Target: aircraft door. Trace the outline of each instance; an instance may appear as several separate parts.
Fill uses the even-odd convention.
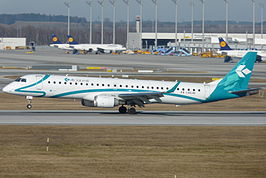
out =
[[[36,88],[37,90],[42,90],[43,89],[43,82],[41,81],[43,77],[42,75],[36,75],[36,82],[37,84],[36,84]],[[38,82],[38,83],[37,82]]]

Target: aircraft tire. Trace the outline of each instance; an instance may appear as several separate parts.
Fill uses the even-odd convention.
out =
[[[29,103],[26,107],[28,108],[26,109],[32,109],[32,105],[30,104]]]
[[[122,106],[120,107],[119,108],[119,113],[123,114],[127,113],[127,108],[123,106]]]
[[[132,107],[133,108],[129,108],[128,111],[129,114],[136,114],[136,109]]]

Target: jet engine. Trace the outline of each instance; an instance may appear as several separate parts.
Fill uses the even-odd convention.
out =
[[[95,107],[108,108],[112,108],[119,105],[119,100],[111,96],[99,95],[97,97],[96,95],[93,101],[83,99],[81,100],[81,104],[84,106],[91,107]]]

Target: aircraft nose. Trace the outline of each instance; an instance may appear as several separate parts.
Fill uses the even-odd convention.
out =
[[[2,91],[6,93],[10,93],[11,92],[11,88],[10,85],[5,86],[2,90]]]

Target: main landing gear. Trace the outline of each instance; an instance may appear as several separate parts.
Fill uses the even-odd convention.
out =
[[[119,113],[124,114],[126,113],[131,114],[136,114],[136,109],[133,107],[132,107],[128,109],[124,106],[120,106],[122,107],[119,107]]]
[[[26,96],[26,98],[28,102],[27,106],[26,104],[27,109],[32,109],[32,103],[31,105],[33,97],[31,96]]]

